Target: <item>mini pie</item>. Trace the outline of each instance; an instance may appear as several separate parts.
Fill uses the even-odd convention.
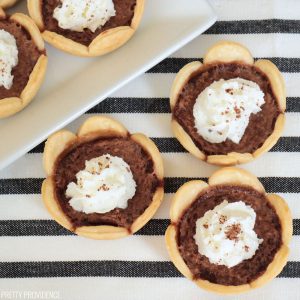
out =
[[[104,55],[118,48],[128,41],[133,35],[137,29],[141,21],[144,9],[145,0],[113,0],[116,12],[115,16],[110,18],[103,26],[94,32],[87,28],[82,32],[66,29],[60,27],[57,20],[53,16],[54,10],[61,4],[60,0],[51,1],[49,0],[28,0],[28,8],[30,16],[32,17],[41,31],[44,39],[53,46],[61,50],[75,55],[88,57]]]
[[[3,8],[8,8],[14,5],[18,0],[0,0],[0,7]]]
[[[0,8],[0,30],[3,30],[11,35],[15,38],[18,51],[18,63],[12,70],[13,79],[11,88],[7,88],[2,85],[0,87],[0,118],[7,117],[16,113],[29,104],[39,89],[43,81],[47,66],[47,58],[43,40],[39,30],[33,21],[27,16],[20,13],[16,13],[9,17],[5,15],[4,11]]]
[[[170,97],[170,102],[172,113],[172,127],[175,135],[183,147],[198,158],[212,164],[227,166],[249,162],[271,149],[278,140],[283,130],[285,118],[284,114],[286,107],[286,97],[285,84],[282,76],[276,66],[268,60],[259,60],[255,62],[249,51],[241,45],[233,42],[222,41],[211,47],[205,55],[203,64],[197,61],[188,64],[180,70],[172,86]],[[264,104],[260,104],[259,112],[251,113],[243,134],[239,142],[232,142],[222,130],[227,130],[227,125],[238,124],[234,130],[228,129],[228,134],[236,134],[241,128],[240,120],[246,120],[241,118],[241,111],[243,116],[249,116],[245,111],[246,106],[250,107],[250,100],[243,106],[234,106],[236,96],[242,104],[244,99],[240,97],[231,88],[222,91],[230,81],[237,85],[237,77],[240,82],[256,86],[255,94],[251,91],[243,89],[244,85],[237,91],[256,101],[259,95]],[[220,109],[221,102],[218,102],[217,107],[213,107],[214,95],[218,94],[233,100],[225,100],[231,102],[232,112],[227,106],[224,111]],[[208,136],[212,132],[215,136],[213,142],[198,131],[208,130]],[[199,119],[195,118],[196,103],[202,110]],[[218,113],[216,124],[212,123],[213,110]],[[220,136],[220,141],[215,143],[217,136],[216,131]],[[232,118],[237,123],[231,123],[227,117]],[[196,126],[197,122],[201,124],[199,128]],[[209,113],[204,110],[209,107]],[[221,131],[216,130],[222,127]],[[228,124],[224,124],[225,119]],[[219,100],[223,99],[219,96]],[[257,100],[256,105],[259,105]]]
[[[206,290],[222,294],[231,294],[244,292],[261,286],[278,275],[286,264],[289,252],[288,246],[292,236],[292,218],[288,206],[282,198],[274,194],[266,194],[265,189],[256,177],[241,169],[228,167],[216,171],[209,179],[208,184],[199,180],[191,181],[180,187],[172,200],[170,212],[171,223],[166,232],[166,243],[171,260],[182,274],[193,281],[200,287]],[[207,256],[200,253],[194,236],[198,224],[196,220],[201,217],[221,203],[225,198],[231,204],[236,205],[237,201],[241,201],[255,211],[256,215],[254,230],[260,240],[258,247],[251,258],[245,259],[233,266],[211,262],[208,256],[213,253],[209,250]],[[240,237],[227,235],[227,239],[237,238],[234,242],[234,248]],[[202,226],[209,229],[212,224],[208,221]],[[224,224],[224,216],[220,216],[219,223]],[[224,259],[231,254],[221,254]],[[249,251],[249,247],[245,244],[245,252]],[[232,259],[237,258],[233,255]],[[243,234],[243,231],[237,233]]]
[[[163,182],[163,165],[161,156],[155,144],[148,138],[141,134],[131,134],[118,122],[110,118],[102,116],[97,116],[86,119],[76,135],[66,130],[59,131],[48,138],[44,151],[43,162],[47,177],[42,186],[42,195],[45,206],[56,221],[65,228],[81,236],[96,239],[115,239],[127,236],[134,233],[144,226],[153,216],[160,205],[164,195]],[[117,207],[105,213],[91,213],[74,208],[70,204],[70,200],[66,195],[66,190],[76,179],[76,173],[84,169],[86,161],[102,156],[110,155],[120,157],[128,164],[127,170],[131,169],[136,185],[135,195],[128,202],[128,207],[121,209]],[[110,202],[112,197],[108,195],[106,201]]]

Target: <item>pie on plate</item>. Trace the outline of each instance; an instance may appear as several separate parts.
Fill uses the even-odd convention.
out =
[[[145,0],[94,0],[90,1],[84,0],[79,3],[75,0],[28,0],[28,7],[29,13],[34,20],[41,31],[44,39],[53,46],[63,51],[80,56],[99,56],[110,52],[118,48],[128,41],[133,35],[137,29],[141,21],[144,9]]]

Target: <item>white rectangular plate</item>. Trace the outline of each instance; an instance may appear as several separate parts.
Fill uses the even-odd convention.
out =
[[[130,81],[146,71],[182,47],[207,29],[216,21],[216,17],[212,9],[205,0],[147,0],[146,4],[145,13],[141,26],[135,36],[124,46],[115,52],[99,58],[79,58],[61,52],[51,47],[47,47],[49,63],[45,81],[38,95],[26,109],[14,116],[0,121],[0,169],[8,165],[44,140],[53,132],[63,127]],[[25,11],[25,0],[12,11]]]

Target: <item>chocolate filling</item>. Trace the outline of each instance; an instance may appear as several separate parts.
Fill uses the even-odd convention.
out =
[[[282,244],[281,231],[281,224],[275,210],[264,195],[249,187],[235,186],[214,186],[199,195],[197,200],[186,210],[177,225],[178,227],[177,241],[181,255],[189,268],[196,279],[203,279],[213,283],[224,285],[240,285],[250,283],[264,273]],[[198,247],[195,242],[194,237],[196,230],[196,221],[200,218],[204,216],[205,212],[214,209],[214,207],[222,203],[225,200],[232,202],[242,201],[254,209],[256,213],[256,221],[254,229],[259,238],[263,239],[263,243],[259,247],[254,256],[250,259],[242,261],[241,263],[231,268],[225,266],[210,263],[208,258],[198,252]],[[234,239],[238,228],[232,228],[228,233],[229,237]]]
[[[178,99],[173,112],[173,116],[190,136],[197,147],[207,155],[218,155],[227,154],[231,152],[246,153],[252,153],[263,145],[265,141],[273,132],[275,124],[280,112],[277,103],[276,98],[273,92],[268,78],[257,67],[238,63],[219,63],[206,66],[199,72],[194,73],[184,87]],[[238,144],[235,143],[228,139],[221,143],[211,143],[206,140],[198,133],[196,128],[193,114],[193,110],[197,97],[201,92],[215,81],[222,79],[227,80],[238,77],[255,82],[258,84],[265,95],[264,99],[265,103],[261,108],[262,110],[256,114],[251,114],[249,123],[242,138]]]
[[[0,85],[0,100],[5,98],[12,97],[19,97],[21,93],[24,89],[28,83],[29,77],[41,53],[36,46],[29,33],[19,24],[13,21],[6,19],[0,19],[0,28],[10,33],[15,37],[18,50],[18,65],[12,69],[13,81],[13,85],[9,90]]]
[[[148,153],[138,144],[129,137],[127,138],[102,138],[91,141],[73,145],[71,148],[65,150],[59,157],[57,161],[54,174],[55,190],[56,198],[60,205],[64,213],[68,216],[74,227],[100,225],[109,225],[129,228],[132,224],[146,209],[151,204],[154,193],[161,183],[156,176],[152,159]],[[135,181],[137,185],[134,197],[128,201],[128,207],[124,209],[117,208],[109,212],[101,214],[97,213],[86,214],[82,212],[75,211],[69,204],[69,200],[65,194],[67,187],[70,182],[76,182],[76,174],[85,168],[85,161],[106,154],[121,157],[130,167]]]
[[[54,9],[61,4],[61,0],[43,0],[42,4],[42,8],[43,20],[45,25],[45,29],[49,31],[55,32],[83,45],[87,46],[101,33],[109,29],[121,26],[130,26],[134,15],[134,11],[136,4],[136,0],[113,0],[114,5],[116,13],[116,15],[110,18],[104,26],[94,32],[88,29],[85,29],[84,32],[78,32],[66,29],[63,29],[58,26],[58,21],[53,17]]]

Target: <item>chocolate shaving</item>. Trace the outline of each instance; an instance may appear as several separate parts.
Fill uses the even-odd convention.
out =
[[[241,226],[238,222],[237,224],[233,224],[226,227],[225,236],[226,234],[227,239],[231,240],[238,241],[238,236],[241,232]]]
[[[223,224],[227,221],[227,217],[225,215],[221,215],[219,219],[219,223],[222,224]]]

